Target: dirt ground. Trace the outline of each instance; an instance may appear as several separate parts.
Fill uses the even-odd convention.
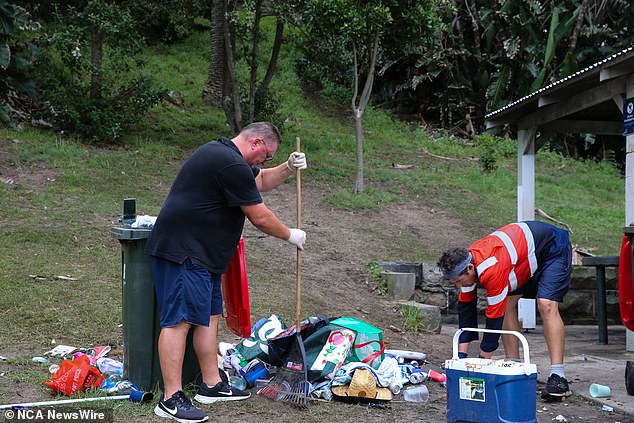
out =
[[[403,319],[394,303],[376,292],[376,282],[368,275],[367,262],[397,260],[434,261],[442,250],[451,245],[468,244],[476,235],[495,228],[463,228],[463,222],[445,212],[431,209],[420,202],[388,206],[380,211],[349,212],[331,208],[326,204],[324,192],[304,183],[302,189],[302,221],[307,234],[306,248],[303,254],[302,300],[304,315],[318,312],[333,316],[345,315],[357,317],[383,329],[388,348],[425,352],[432,363],[439,364],[451,356],[451,336],[437,334],[416,334],[391,330],[390,327],[403,328]],[[430,401],[423,405],[407,403],[400,394],[384,409],[350,405],[315,403],[306,415],[285,409],[277,421],[317,421],[376,422],[394,421],[403,422],[446,422],[446,392],[443,386],[429,382]],[[550,422],[560,416],[569,422],[634,422],[634,417],[601,411],[601,407],[575,395],[560,403],[543,403],[537,396],[537,422]],[[265,262],[269,271],[280,273],[280,262],[294,267],[295,262],[288,259],[288,252],[276,239],[260,238],[256,230],[247,223],[245,234],[248,263]],[[294,184],[286,184],[276,190],[265,194],[265,203],[289,226],[296,221]],[[251,297],[253,311],[262,308],[279,309],[280,290],[269,290],[259,299],[257,287]],[[418,240],[420,250],[411,252],[411,242],[403,247],[398,240],[405,235],[411,235]],[[288,299],[292,300],[294,278],[286,277],[284,281],[287,285]],[[253,403],[259,405],[263,398],[254,398]],[[430,365],[425,367],[440,370]],[[263,421],[273,416],[269,414]]]
[[[425,352],[432,363],[439,364],[451,356],[451,336],[436,334],[416,334],[400,330],[403,326],[403,319],[394,303],[377,293],[375,280],[368,274],[367,265],[369,261],[433,261],[447,246],[465,244],[495,228],[479,228],[461,221],[450,213],[431,209],[420,200],[385,207],[379,211],[351,212],[332,208],[326,201],[327,187],[314,187],[304,178],[302,221],[308,236],[302,264],[302,316],[320,313],[330,316],[355,316],[383,329],[388,348]],[[424,404],[405,403],[401,394],[389,403],[376,407],[344,404],[337,402],[311,402],[307,410],[300,410],[256,396],[247,401],[206,406],[201,407],[211,415],[210,421],[287,422],[357,422],[372,423],[395,422],[446,422],[446,393],[443,385],[429,381],[430,401]],[[276,239],[264,236],[247,223],[244,233],[249,269],[252,322],[273,313],[282,315],[291,325],[295,315],[295,253],[288,245]],[[563,402],[546,404],[537,399],[537,421],[543,423],[555,421],[580,422],[634,422],[634,417],[601,411],[599,407],[576,395]],[[292,182],[264,195],[265,202],[288,226],[296,226],[295,186]],[[115,421],[139,422],[164,421],[153,415],[153,404],[118,410],[115,405]],[[25,387],[21,392],[22,401],[41,401],[41,390]],[[29,183],[25,176],[4,174],[5,183]],[[225,328],[220,340],[235,342]],[[118,266],[119,255],[113,255],[113,266]],[[5,365],[0,371],[15,371]],[[109,223],[104,221],[104,231],[109,229]],[[0,411],[0,423],[5,418]],[[442,371],[437,367],[428,365],[435,370]]]

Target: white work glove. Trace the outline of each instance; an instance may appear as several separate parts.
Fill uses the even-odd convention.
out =
[[[292,228],[294,229],[290,229],[290,236],[288,240],[287,241],[292,244],[296,246],[301,250],[303,250],[303,243],[305,242],[306,238],[306,234],[303,230]]]
[[[294,171],[295,169],[299,170],[303,170],[307,168],[307,163],[305,153],[298,152],[294,152],[290,154],[290,155],[288,160],[286,164],[289,170]]]

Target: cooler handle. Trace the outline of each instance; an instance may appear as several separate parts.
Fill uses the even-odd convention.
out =
[[[516,331],[502,330],[498,330],[475,328],[461,328],[454,334],[453,341],[453,355],[452,359],[458,359],[458,352],[459,338],[460,334],[464,331],[476,332],[489,333],[495,333],[513,335],[519,338],[521,342],[524,355],[524,364],[530,364],[529,355],[529,348],[528,343],[525,337],[520,333]]]

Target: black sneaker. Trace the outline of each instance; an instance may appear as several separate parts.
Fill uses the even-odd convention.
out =
[[[560,397],[564,396],[569,395],[569,388],[568,383],[566,379],[556,374],[551,374],[547,380],[546,389],[546,393],[551,396]]]
[[[222,381],[212,387],[208,387],[205,383],[200,383],[197,395],[193,398],[197,401],[204,404],[209,404],[222,401],[244,400],[251,396],[250,392],[244,391],[231,386],[227,383]]]
[[[176,391],[169,400],[161,399],[155,408],[154,413],[159,416],[172,419],[184,423],[195,423],[207,421],[209,416],[192,404],[182,391]]]

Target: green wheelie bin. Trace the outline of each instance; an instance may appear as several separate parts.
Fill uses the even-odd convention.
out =
[[[134,228],[127,226],[112,227],[112,234],[117,238],[121,245],[122,260],[121,264],[122,296],[123,348],[124,377],[136,385],[141,389],[149,391],[155,388],[157,384],[162,388],[163,384],[158,352],[158,340],[160,332],[160,320],[159,311],[156,300],[151,262],[151,256],[144,252],[145,246],[151,234],[152,229]],[[197,381],[200,373],[199,365],[192,344],[192,331],[190,331],[187,341],[183,367],[183,384]]]

